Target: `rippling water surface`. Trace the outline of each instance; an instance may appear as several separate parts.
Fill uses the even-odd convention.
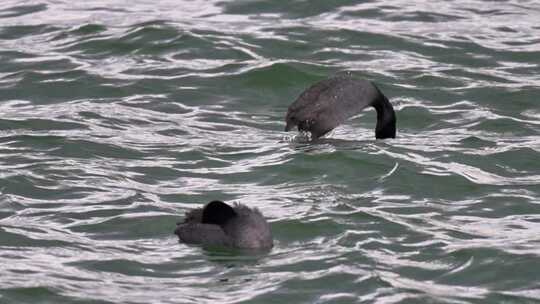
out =
[[[0,303],[378,303],[532,303],[540,300],[540,6],[537,1],[144,1],[100,0],[84,1],[5,1],[0,4]],[[344,70],[376,82],[397,108],[398,136],[395,140],[374,140],[375,111],[367,110],[319,141],[310,142],[284,130],[284,115],[289,104],[310,84]],[[184,213],[215,198],[259,207],[271,223],[276,245],[269,253],[255,255],[213,250],[179,244],[172,232]]]

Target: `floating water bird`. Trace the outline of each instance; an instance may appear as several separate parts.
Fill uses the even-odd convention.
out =
[[[306,89],[289,107],[285,118],[286,124],[285,131],[289,131],[296,125],[299,131],[309,131],[314,139],[318,138],[324,135],[349,118],[359,113],[368,106],[374,107],[377,113],[377,122],[375,130],[376,139],[395,138],[396,130],[396,118],[394,110],[390,102],[372,82],[365,80],[353,78],[349,73],[323,80]]]
[[[247,249],[259,249],[270,248],[274,245],[271,230],[269,225],[258,209],[254,208],[250,208],[241,204],[237,204],[230,206],[221,201],[215,200],[207,204],[202,208],[195,209],[187,213],[184,222],[177,223],[175,234],[178,235],[180,241],[186,243]]]

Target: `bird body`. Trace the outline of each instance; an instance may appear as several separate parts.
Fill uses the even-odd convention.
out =
[[[286,124],[285,131],[289,131],[296,125],[300,131],[309,131],[315,139],[324,135],[349,118],[359,113],[368,106],[374,107],[377,112],[376,138],[395,138],[395,132],[396,117],[392,106],[388,100],[372,82],[366,80],[353,78],[348,73],[323,80],[306,89],[289,107],[285,118]]]
[[[250,208],[241,204],[236,204],[231,207],[223,202],[219,201],[213,201],[201,208],[195,209],[186,214],[184,222],[178,223],[175,232],[178,236],[181,242],[195,244],[223,246],[227,247],[251,249],[264,248],[271,248],[273,245],[273,241],[270,227],[266,220],[257,208]]]

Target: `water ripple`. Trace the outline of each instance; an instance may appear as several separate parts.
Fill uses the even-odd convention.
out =
[[[534,302],[540,300],[537,265],[540,257],[540,209],[539,198],[540,114],[536,101],[540,98],[538,5],[531,1],[486,2],[477,0],[454,2],[293,2],[285,8],[278,2],[186,1],[135,2],[95,0],[77,3],[63,1],[5,2],[0,5],[0,230],[1,303],[37,302],[222,303],[256,302],[331,303],[342,302],[397,303],[423,302],[456,303]],[[374,141],[375,112],[367,110],[318,140],[283,132],[283,116],[288,105],[311,83],[344,70],[376,82],[394,104],[398,118],[398,136],[395,140]],[[272,251],[258,256],[178,244],[172,231],[183,213],[215,198],[259,207],[271,222],[276,244]]]

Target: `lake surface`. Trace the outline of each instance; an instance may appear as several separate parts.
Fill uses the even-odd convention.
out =
[[[540,3],[536,1],[181,1],[103,0],[81,1],[7,1],[0,3],[0,303],[537,303],[540,297]],[[318,141],[310,141],[294,132],[284,133],[284,116],[289,104],[310,84],[344,71],[374,81],[395,106],[398,122],[397,139],[374,140],[375,111],[366,110]],[[172,231],[185,212],[216,198],[259,208],[271,223],[276,244],[271,251],[255,254],[182,245]]]

